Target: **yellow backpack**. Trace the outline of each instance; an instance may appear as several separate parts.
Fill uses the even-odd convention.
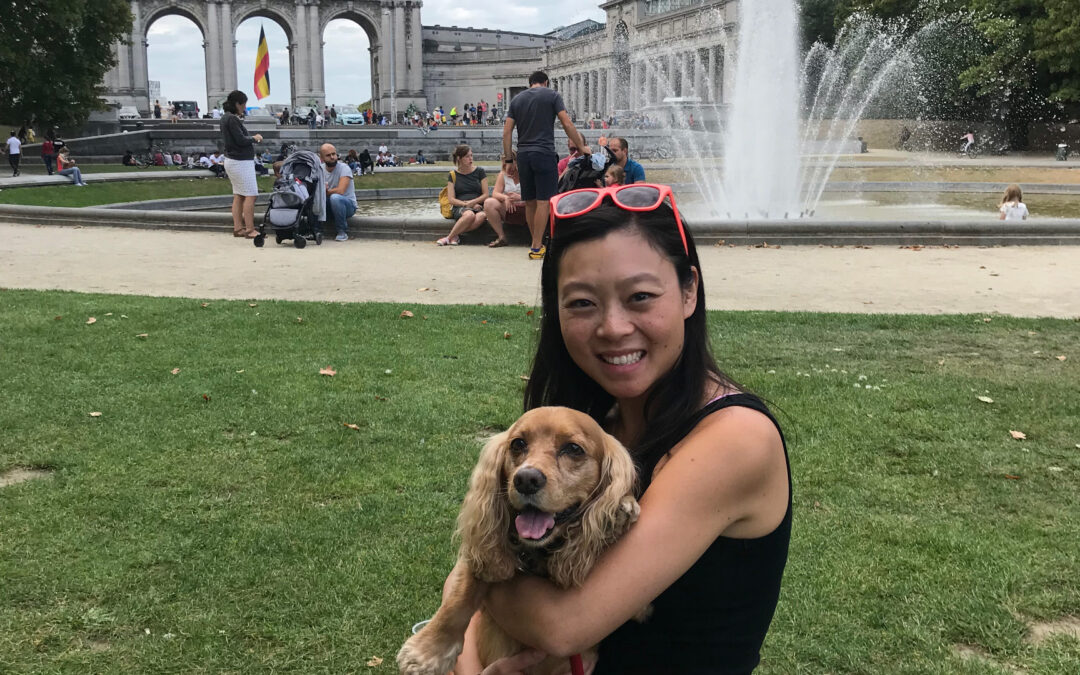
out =
[[[452,216],[452,212],[453,206],[449,199],[448,190],[448,186],[442,188],[438,196],[440,206],[440,211],[443,218],[450,219]],[[451,182],[456,182],[456,174],[452,169],[450,172]]]

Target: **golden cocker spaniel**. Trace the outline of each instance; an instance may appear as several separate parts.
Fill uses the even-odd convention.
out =
[[[639,508],[634,495],[635,467],[626,449],[586,414],[564,407],[540,407],[527,412],[506,431],[491,438],[482,451],[458,518],[459,553],[456,577],[432,621],[403,645],[396,658],[401,672],[406,675],[445,675],[452,670],[462,649],[465,631],[472,616],[480,607],[488,584],[508,580],[520,572],[547,577],[562,588],[581,584],[603,550],[613,542],[637,519]],[[523,647],[484,615],[478,638],[483,665],[519,652]],[[530,675],[545,675],[567,670],[567,659],[550,657],[528,671]]]

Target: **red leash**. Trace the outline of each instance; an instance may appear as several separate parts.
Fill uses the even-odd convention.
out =
[[[581,654],[575,654],[570,657],[570,662],[572,671],[572,675],[584,675],[584,669]]]

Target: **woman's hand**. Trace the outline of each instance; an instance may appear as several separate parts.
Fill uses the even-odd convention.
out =
[[[263,135],[256,133],[253,137],[256,143],[261,143],[263,139]]]
[[[515,201],[511,197],[507,196],[503,198],[506,213],[510,214],[515,212],[517,207]]]

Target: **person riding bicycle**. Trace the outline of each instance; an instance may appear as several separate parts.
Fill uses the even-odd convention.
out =
[[[975,143],[975,136],[974,131],[969,129],[966,134],[961,139],[966,141],[961,151],[962,154],[968,154],[970,149]]]

